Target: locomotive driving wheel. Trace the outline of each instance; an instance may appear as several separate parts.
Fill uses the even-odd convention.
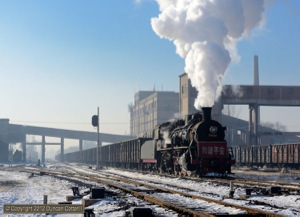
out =
[[[175,176],[177,176],[181,174],[180,171],[181,171],[180,166],[181,165],[175,164],[174,165],[174,172]]]
[[[159,172],[162,173],[167,173],[172,174],[174,173],[173,162],[171,159],[172,159],[171,154],[168,152],[161,152],[161,154],[158,167],[159,167]]]

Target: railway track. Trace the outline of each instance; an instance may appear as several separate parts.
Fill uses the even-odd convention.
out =
[[[235,185],[244,186],[245,188],[250,187],[256,187],[258,186],[262,188],[263,187],[279,186],[283,190],[286,192],[295,192],[300,193],[300,183],[292,183],[280,181],[255,180],[255,179],[236,178],[233,176],[218,178],[220,177],[201,177],[183,176],[179,176],[162,174],[144,171],[141,173],[147,174],[151,174],[163,176],[171,178],[179,178],[183,179],[196,181],[199,182],[208,181],[216,183],[220,183],[229,186],[231,182],[235,184]],[[136,172],[138,171],[128,170],[130,172]]]
[[[288,192],[292,194],[294,193],[299,194],[300,192],[300,184],[295,183],[291,183],[279,181],[275,181],[257,180],[253,179],[237,178],[223,179],[225,178],[219,179],[221,178],[201,178],[187,177],[183,177],[183,179],[198,181],[210,181],[212,182],[224,184],[229,186],[231,181],[235,185],[241,186],[245,188],[257,187],[261,188],[274,186],[279,187],[285,192]]]
[[[277,195],[299,195],[300,191],[300,184],[295,184],[283,182],[277,182],[257,180],[252,180],[239,178],[229,177],[229,180],[225,178],[211,177],[212,178],[204,177],[206,178],[190,177],[186,176],[182,177],[174,176],[173,175],[159,174],[159,176],[170,178],[177,178],[184,179],[188,181],[192,180],[198,183],[201,182],[208,182],[215,183],[215,185],[226,186],[230,187],[231,183],[235,188],[243,189],[244,193],[250,192],[249,196],[272,195],[276,194]],[[200,194],[210,198],[216,198],[219,200],[223,200],[219,198],[224,198],[224,196],[217,193],[208,192]],[[186,188],[181,186],[179,191],[191,191],[187,186]],[[278,186],[280,188],[279,192],[274,193],[272,189],[278,190]],[[155,183],[153,180],[152,183],[162,187],[161,183]],[[76,168],[76,172],[83,172],[83,170]],[[118,177],[128,178],[128,177],[117,174]],[[168,185],[172,188],[179,188],[175,186]],[[94,170],[89,170],[89,173],[96,171]],[[149,172],[142,172],[145,174],[149,175]],[[136,172],[138,171],[127,170],[130,172]],[[109,175],[112,176],[112,174],[110,171]],[[74,167],[70,167],[70,169],[74,169]],[[257,203],[254,200],[253,203]],[[83,168],[87,168],[86,166]],[[153,173],[157,175],[157,173]],[[99,171],[96,172],[99,173]],[[137,179],[137,177],[134,178]],[[146,181],[149,182],[149,180]],[[82,164],[81,167],[82,169]],[[102,172],[103,174],[103,169]]]
[[[178,176],[167,174],[163,174],[155,172],[141,171],[134,170],[122,169],[122,171],[135,172],[141,173],[147,175],[155,175],[164,177],[169,178],[177,178],[184,179],[189,181],[192,180],[196,182],[209,182],[218,183],[222,185],[230,186],[230,184],[233,184],[237,186],[240,186],[246,189],[247,188],[263,189],[263,188],[275,186],[281,188],[283,193],[284,192],[290,194],[299,194],[300,192],[300,183],[294,183],[279,181],[274,181],[260,180],[241,178],[235,178],[234,176],[222,177],[204,177],[182,176]]]
[[[118,189],[131,194],[136,197],[154,204],[170,209],[174,210],[182,215],[195,216],[217,216],[221,214],[229,213],[232,215],[246,215],[269,216],[282,216],[275,212],[280,212],[280,208],[268,207],[269,211],[265,211],[261,209],[251,207],[238,205],[234,203],[231,203],[196,195],[195,192],[187,193],[183,190],[174,190],[174,187],[163,187],[158,185],[158,183],[152,183],[139,180],[133,180],[126,177],[116,177],[115,175],[104,173],[100,171],[94,172],[89,171],[85,173],[83,169],[71,172],[54,170],[43,168],[22,168],[22,171],[30,172],[32,173],[53,175],[59,177],[65,177],[84,180],[96,183],[100,183],[103,185]],[[225,213],[220,213],[220,210],[226,210]],[[264,210],[267,206],[265,204]]]

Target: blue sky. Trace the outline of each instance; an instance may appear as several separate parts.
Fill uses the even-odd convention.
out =
[[[136,1],[132,0],[25,0],[0,0],[0,97],[1,101],[0,118],[9,118],[11,123],[92,131],[96,130],[90,124],[91,118],[97,111],[97,106],[100,106],[100,131],[120,134],[129,133],[129,116],[127,105],[133,102],[135,93],[139,90],[161,90],[178,91],[179,81],[178,76],[184,72],[184,61],[175,52],[175,47],[172,42],[158,37],[152,29],[150,19],[159,15],[157,3],[153,0]],[[259,55],[260,65],[260,85],[299,85],[300,54],[300,0],[278,0],[269,8],[265,25],[262,29],[253,31],[252,37],[238,43],[238,52],[241,58],[240,62],[231,64],[223,84],[253,84],[253,54]],[[300,125],[293,117],[283,118],[280,114],[283,108],[267,109],[262,108],[262,121],[274,122],[274,116],[279,116],[278,121],[287,126],[291,131],[300,129]],[[289,113],[299,113],[300,109],[296,108],[288,108]],[[248,114],[241,111],[241,118]]]

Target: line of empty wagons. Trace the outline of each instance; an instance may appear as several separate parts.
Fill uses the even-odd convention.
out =
[[[232,147],[234,157],[236,160],[236,164],[240,166],[257,166],[261,167],[265,166],[276,167],[283,167],[300,168],[300,143],[291,143],[289,144],[278,144],[258,146],[246,146]]]
[[[138,138],[133,140],[124,141],[117,143],[102,146],[98,158],[101,165],[106,166],[126,168],[142,169],[140,167],[146,163],[156,163],[155,154],[155,145],[152,139],[148,138]],[[64,161],[69,162],[73,162],[84,163],[93,165],[97,165],[97,148],[93,148],[84,150],[70,153],[64,153]],[[56,158],[60,159],[60,155]]]
[[[236,165],[241,166],[256,166],[261,167],[265,166],[274,167],[288,167],[300,169],[300,143],[292,143],[288,144],[279,144],[256,146],[240,146],[232,147],[233,158],[236,160]],[[141,169],[141,166],[147,163],[152,164],[156,163],[155,148],[153,141],[149,138],[140,138],[133,140],[125,141],[108,145],[102,146],[101,151],[98,156],[102,165],[107,166],[126,168],[132,168]],[[84,163],[93,165],[97,165],[97,148],[94,148],[85,150],[64,154],[64,161],[69,162],[73,162]],[[59,155],[56,159],[61,159]]]

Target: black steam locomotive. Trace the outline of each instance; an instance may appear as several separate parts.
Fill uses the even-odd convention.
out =
[[[225,128],[218,122],[211,119],[211,108],[202,108],[202,112],[187,116],[184,120],[178,120],[161,124],[154,129],[153,138],[139,138],[103,146],[101,150],[100,160],[99,164],[106,166],[136,169],[147,170],[157,170],[161,172],[166,173],[185,175],[205,175],[209,173],[215,173],[222,174],[231,173],[231,166],[235,163],[227,148],[227,143],[225,139]],[[64,160],[70,162],[78,162],[97,165],[96,158],[97,148],[64,154]],[[58,155],[56,159],[62,159]]]
[[[225,140],[225,132],[226,128],[216,121],[211,119],[211,108],[207,107],[202,108],[202,112],[187,116],[185,120],[178,120],[174,122],[169,122],[162,124],[155,129],[154,134],[154,138],[157,150],[157,165],[160,171],[167,172],[173,172],[176,174],[181,174],[194,173],[200,175],[204,175],[212,172],[222,174],[231,173],[231,167],[234,163],[232,156],[227,148],[227,143]]]

